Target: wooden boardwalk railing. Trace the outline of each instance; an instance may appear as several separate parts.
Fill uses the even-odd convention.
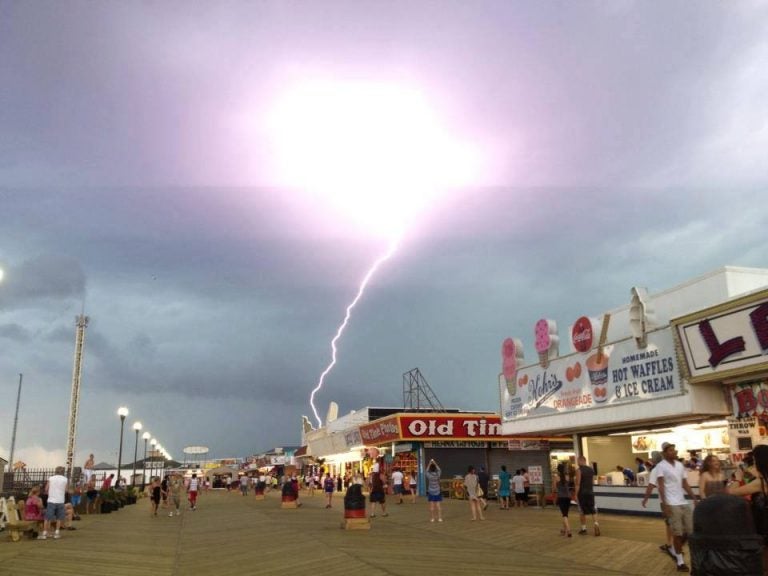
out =
[[[0,533],[0,576],[213,576],[269,574],[356,576],[395,575],[446,575],[565,576],[624,575],[650,576],[676,574],[673,560],[659,551],[664,532],[661,520],[607,515],[601,517],[601,537],[575,535],[570,539],[559,536],[559,514],[555,508],[498,510],[491,501],[485,521],[472,522],[467,501],[444,501],[444,523],[430,523],[426,499],[420,498],[417,504],[388,505],[389,516],[373,518],[371,530],[342,531],[342,495],[335,495],[333,509],[326,509],[323,496],[302,497],[303,506],[294,510],[281,510],[279,494],[271,493],[262,501],[232,493],[215,491],[201,495],[197,511],[184,510],[181,516],[169,518],[166,513],[151,518],[147,499],[112,514],[83,516],[75,531],[64,531],[60,540],[11,542],[6,533]],[[578,517],[574,509],[571,525],[577,529]]]

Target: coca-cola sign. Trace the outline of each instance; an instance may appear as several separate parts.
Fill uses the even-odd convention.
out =
[[[593,344],[593,330],[592,323],[588,317],[582,315],[574,324],[572,330],[572,342],[576,351],[584,353],[590,350]]]

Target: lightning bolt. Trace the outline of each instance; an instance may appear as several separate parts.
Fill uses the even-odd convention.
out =
[[[373,263],[362,280],[356,295],[352,302],[347,307],[344,319],[331,342],[331,361],[322,373],[316,386],[312,391],[310,397],[310,404],[315,417],[318,423],[318,426],[322,426],[322,421],[316,409],[314,402],[315,395],[319,392],[323,385],[325,379],[337,362],[337,343],[347,326],[351,317],[352,310],[362,297],[368,284],[381,265],[393,256],[397,249],[399,242],[399,237],[395,237],[391,242],[386,252]]]

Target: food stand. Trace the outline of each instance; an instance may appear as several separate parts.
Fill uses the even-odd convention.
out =
[[[679,331],[703,317],[691,315],[700,310],[729,310],[733,300],[768,286],[768,270],[726,267],[677,287],[652,295],[642,288],[632,288],[629,305],[602,314],[600,318],[581,317],[570,327],[570,352],[560,356],[556,322],[549,319],[541,319],[533,329],[539,362],[526,364],[520,340],[508,339],[502,349],[502,372],[499,383],[503,434],[572,434],[575,449],[592,463],[597,472],[596,501],[599,509],[632,513],[647,513],[640,505],[645,488],[641,486],[626,486],[621,475],[609,474],[619,465],[633,465],[635,456],[647,460],[662,441],[675,441],[681,456],[686,457],[685,451],[725,453],[730,446],[724,441],[723,430],[729,431],[727,417],[735,415],[721,386],[709,385],[690,371]],[[750,295],[749,306],[760,307],[760,299]],[[765,379],[740,386],[765,387]],[[698,486],[698,473],[693,473],[688,480]],[[735,378],[752,378],[746,373],[728,374]],[[730,386],[730,380],[720,378],[718,382]]]

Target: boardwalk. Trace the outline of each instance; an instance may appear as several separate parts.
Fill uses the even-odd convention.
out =
[[[296,510],[281,510],[278,494],[269,494],[263,502],[234,493],[210,492],[202,495],[197,512],[184,511],[180,517],[150,517],[147,499],[109,515],[84,516],[76,531],[64,532],[60,540],[10,542],[6,533],[0,534],[0,576],[107,576],[215,576],[262,574],[323,575],[463,575],[470,574],[526,576],[663,575],[676,573],[673,561],[658,550],[664,533],[661,520],[607,515],[601,518],[602,537],[559,537],[558,514],[554,508],[501,511],[490,504],[485,522],[471,522],[467,502],[451,501],[444,502],[445,523],[429,523],[426,502],[390,506],[390,517],[373,519],[370,531],[341,531],[341,498],[336,496],[335,509],[325,510],[322,495],[304,499],[304,506]]]

